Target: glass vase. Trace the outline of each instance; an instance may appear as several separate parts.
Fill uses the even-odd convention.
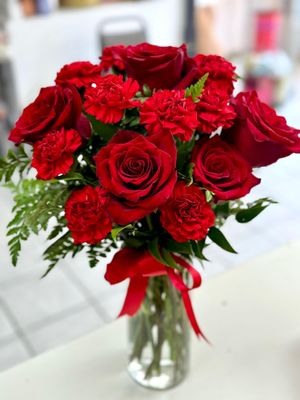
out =
[[[175,386],[181,382],[187,374],[189,365],[189,354],[190,328],[180,292],[175,289],[167,276],[150,277],[146,294],[144,301],[137,314],[129,319],[129,361],[128,370],[133,380],[145,387],[160,390],[167,389]]]

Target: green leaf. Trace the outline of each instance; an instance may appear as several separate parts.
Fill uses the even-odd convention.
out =
[[[152,94],[152,92],[150,88],[147,84],[144,84],[143,87],[143,93],[145,97],[150,97]]]
[[[188,242],[180,243],[175,241],[174,239],[170,238],[164,243],[164,247],[168,250],[175,253],[186,254],[191,254],[192,252],[191,244]]]
[[[205,194],[206,200],[208,203],[213,199],[214,193],[208,190],[205,190]]]
[[[164,259],[161,255],[158,244],[158,238],[153,239],[148,245],[148,249],[152,256],[158,261],[164,265],[169,266],[169,265]]]
[[[186,89],[185,93],[185,97],[187,97],[191,96],[194,102],[195,102],[199,101],[199,97],[200,97],[204,89],[205,84],[207,79],[209,75],[209,73],[207,73],[201,77],[198,82],[197,82]]]
[[[71,171],[64,175],[60,176],[59,175],[58,180],[69,181],[75,181],[86,182],[86,180],[82,174],[78,172]]]
[[[210,261],[204,256],[203,251],[206,245],[205,244],[205,240],[199,241],[192,240],[190,241],[194,256],[198,258],[199,260]]]
[[[237,254],[237,253],[230,244],[224,235],[219,229],[215,227],[211,227],[209,231],[208,236],[213,242],[223,249],[231,253],[233,253]]]
[[[239,211],[236,215],[235,217],[238,222],[241,223],[245,223],[249,222],[255,218],[257,216],[265,209],[270,205],[264,205],[258,204],[254,206],[244,210]]]
[[[105,239],[95,245],[88,245],[88,250],[87,252],[89,264],[90,268],[93,268],[97,266],[99,262],[99,258],[103,258],[107,257],[107,253],[112,251],[112,249],[116,249],[118,248],[116,244],[112,241],[109,239]]]
[[[248,204],[246,208],[241,208],[241,207],[236,210],[236,217],[235,215],[236,220],[240,223],[246,223],[252,220],[256,217],[271,204],[277,204],[277,202],[271,199],[267,198],[261,198],[252,203]]]
[[[20,145],[14,149],[14,151],[10,149],[7,154],[6,158],[0,158],[0,181],[4,181],[6,184],[10,181],[15,172],[19,174],[19,178],[21,179],[24,173],[24,172],[28,172],[31,167],[31,160],[27,154],[25,150],[23,145]]]
[[[163,248],[162,247],[162,252],[163,258],[167,266],[171,267],[172,268],[180,270],[181,269],[171,254],[167,249]]]
[[[191,159],[191,153],[195,145],[195,138],[193,137],[190,141],[182,142],[178,139],[176,137],[177,153],[177,170],[186,178],[187,170],[191,168],[190,157]]]
[[[93,133],[102,137],[104,140],[108,141],[111,139],[118,129],[118,127],[114,125],[109,124],[105,124],[94,117],[87,114],[86,115],[87,117],[90,121],[93,129]]]
[[[75,245],[69,231],[66,232],[56,240],[44,251],[43,256],[44,260],[49,261],[49,265],[47,270],[42,276],[42,278],[46,277],[50,273],[60,260],[64,258],[69,254],[73,254],[77,253],[85,247],[82,245]]]
[[[8,243],[10,253],[13,265],[16,265],[21,249],[21,242],[26,241],[32,233],[37,234],[42,230],[46,230],[50,219],[54,217],[60,227],[59,234],[66,225],[63,215],[65,202],[69,194],[68,186],[57,181],[28,180],[24,180],[16,185],[11,182],[10,187],[14,194],[14,199],[15,203],[13,209],[14,216],[7,226],[8,230],[7,235],[11,237]]]
[[[131,224],[127,224],[129,225],[117,227],[112,229],[111,234],[112,239],[115,243],[116,242],[118,234],[125,229],[129,229],[133,228],[133,225]]]

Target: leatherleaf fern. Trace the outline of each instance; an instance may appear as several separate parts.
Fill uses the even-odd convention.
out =
[[[11,183],[4,185],[11,189],[14,195],[14,206],[12,210],[14,215],[13,219],[9,222],[7,234],[10,238],[8,243],[13,265],[17,264],[18,259],[21,249],[21,242],[27,240],[32,233],[37,234],[41,231],[46,231],[51,219],[57,223],[48,237],[53,238],[63,231],[65,224],[63,216],[65,202],[69,193],[68,186],[58,181],[48,181],[25,179],[17,183]]]

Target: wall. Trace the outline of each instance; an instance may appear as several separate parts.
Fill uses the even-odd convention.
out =
[[[82,9],[65,9],[46,16],[39,16],[28,18],[14,18],[9,22],[10,48],[14,66],[19,107],[23,107],[36,96],[38,91],[41,86],[51,85],[56,74],[62,65],[77,60],[88,60],[97,63],[100,52],[98,36],[101,25],[105,19],[113,17],[139,16],[144,19],[147,29],[148,41],[161,45],[179,45],[182,39],[181,32],[181,0],[148,0],[150,1],[130,2],[103,5]]]

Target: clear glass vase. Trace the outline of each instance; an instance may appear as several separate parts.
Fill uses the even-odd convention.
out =
[[[189,365],[189,353],[190,329],[180,292],[175,289],[167,276],[150,277],[145,299],[137,314],[129,319],[129,361],[128,370],[133,380],[143,386],[148,388],[161,390],[170,388],[180,383],[187,374]]]

